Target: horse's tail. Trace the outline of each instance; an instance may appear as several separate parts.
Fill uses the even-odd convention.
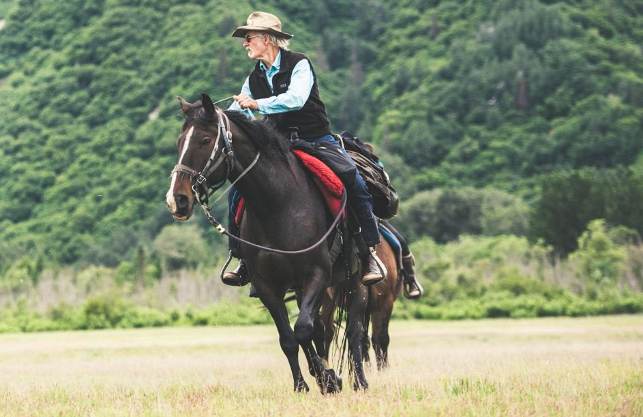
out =
[[[348,298],[347,292],[340,288],[334,292],[333,301],[333,307],[335,312],[333,322],[334,330],[333,330],[335,350],[339,354],[335,356],[335,367],[338,371],[338,374],[341,375],[343,370],[344,365],[347,361],[349,365],[349,374],[352,374],[352,363],[350,351],[348,348]]]

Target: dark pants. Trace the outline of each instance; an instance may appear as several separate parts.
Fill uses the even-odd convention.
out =
[[[389,221],[381,220],[380,221],[395,237],[399,241],[401,248],[401,252],[402,256],[407,256],[411,254],[410,249],[408,245],[408,241]]]
[[[361,228],[362,236],[368,246],[374,246],[379,243],[379,235],[376,218],[372,210],[372,199],[365,182],[352,159],[332,135],[327,135],[317,138],[301,139],[293,146],[308,151],[328,165],[338,176],[344,184],[348,192],[348,203],[355,213]],[[229,232],[238,235],[238,227],[234,223],[234,216],[237,204],[240,197],[239,192],[233,187],[228,195],[229,209]],[[236,249],[233,239],[229,239],[230,247],[234,254]]]

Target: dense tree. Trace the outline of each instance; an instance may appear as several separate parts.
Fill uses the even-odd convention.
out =
[[[276,12],[295,35],[291,48],[310,53],[334,129],[353,131],[377,146],[405,203],[398,222],[413,238],[428,234],[443,242],[465,233],[525,233],[526,202],[537,200],[533,234],[546,239],[565,252],[574,248],[576,239],[592,216],[605,218],[609,224],[622,224],[640,230],[635,201],[640,201],[640,174],[634,175],[642,160],[643,62],[639,46],[643,38],[640,7],[628,2],[506,0],[493,2],[346,0],[329,0],[307,4],[295,0],[241,1],[68,0],[0,0],[0,142],[0,274],[10,269],[17,276],[39,270],[20,260],[33,255],[41,263],[98,263],[114,266],[128,258],[134,266],[139,249],[147,249],[170,220],[163,205],[168,173],[175,160],[175,141],[181,121],[174,96],[197,97],[203,90],[220,99],[236,93],[252,65],[230,31],[255,8]],[[561,227],[560,243],[548,231],[556,229],[557,212],[572,219]],[[207,233],[209,243],[221,241]]]
[[[532,215],[532,232],[535,237],[541,237],[563,255],[569,253],[577,248],[577,240],[592,219],[605,219],[611,226],[624,225],[643,235],[643,213],[639,207],[643,199],[643,177],[627,169],[603,169],[587,168],[580,170],[562,171],[543,177],[541,186],[542,190]]]

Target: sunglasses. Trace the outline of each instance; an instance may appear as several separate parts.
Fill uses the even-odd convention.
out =
[[[254,38],[261,37],[265,36],[262,34],[258,34],[256,35],[246,35],[243,37],[243,41],[248,43]]]

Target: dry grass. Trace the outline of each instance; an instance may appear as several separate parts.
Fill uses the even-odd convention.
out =
[[[183,328],[0,335],[0,415],[5,416],[370,416],[643,416],[643,315],[578,319],[501,320],[451,322],[392,322],[391,368],[384,372],[369,371],[371,389],[365,393],[346,390],[339,395],[323,397],[316,391],[305,394],[292,393],[289,369],[277,343],[276,331],[270,326],[234,328]],[[306,377],[312,389],[312,377]]]

